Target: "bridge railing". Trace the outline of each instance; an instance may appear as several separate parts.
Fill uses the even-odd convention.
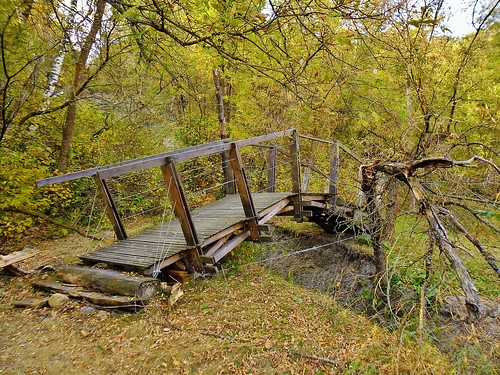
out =
[[[335,205],[339,197],[353,203],[361,192],[360,188],[359,169],[360,165],[364,163],[362,158],[338,140],[327,140],[301,134],[299,136],[302,140],[301,145],[305,155],[300,161],[304,169],[303,190],[319,192],[323,190],[328,193],[332,194],[331,203]]]
[[[298,134],[294,129],[236,141],[227,139],[150,156],[45,179],[37,182],[38,187],[75,180],[85,177],[93,177],[117,239],[121,240],[129,237],[123,221],[130,215],[137,214],[129,203],[134,200],[147,212],[163,209],[163,215],[168,211],[178,217],[181,224],[186,243],[195,249],[199,244],[198,236],[191,215],[192,208],[210,199],[214,199],[228,193],[239,193],[252,239],[258,240],[260,235],[251,193],[267,191],[274,192],[278,191],[279,181],[283,182],[280,190],[295,193],[293,200],[293,216],[300,221],[302,217],[301,193],[310,183],[302,180],[302,176],[309,181],[308,174],[312,171],[328,181],[328,188],[335,200],[338,192],[339,150],[343,150],[356,160],[362,160],[338,141],[329,141]],[[311,142],[317,142],[330,147],[330,157],[325,173],[317,165],[317,161],[309,162],[300,159],[299,137]],[[205,177],[194,181],[193,172],[195,168],[205,169]],[[147,192],[151,203],[141,206]],[[130,191],[130,187],[136,186],[138,191]],[[199,198],[201,194],[207,194],[203,198]]]
[[[223,163],[229,164],[234,177],[234,181],[225,181],[224,184],[234,183],[240,196],[243,208],[253,240],[258,240],[259,233],[255,210],[250,192],[240,151],[241,148],[275,140],[279,138],[288,137],[292,138],[290,149],[290,166],[293,192],[300,193],[300,168],[298,156],[298,136],[294,129],[265,135],[239,141],[228,139],[159,154],[137,159],[49,178],[37,182],[37,186],[41,187],[51,184],[71,181],[85,177],[93,177],[104,204],[107,215],[111,223],[117,239],[122,240],[128,237],[127,231],[124,224],[123,212],[120,212],[120,202],[135,194],[126,193],[116,197],[119,187],[116,180],[128,178],[135,179],[142,185],[147,180],[139,175],[147,170],[157,170],[152,172],[148,171],[149,177],[157,183],[160,175],[163,181],[163,186],[152,184],[148,187],[151,194],[165,189],[169,199],[170,206],[180,221],[186,242],[190,246],[196,247],[199,243],[195,227],[191,217],[191,211],[177,167],[181,163],[190,160],[206,157],[218,157],[223,156]],[[298,194],[294,207],[297,218],[301,216],[300,194]]]

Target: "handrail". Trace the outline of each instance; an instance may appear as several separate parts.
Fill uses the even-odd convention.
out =
[[[357,154],[346,147],[343,143],[338,140],[332,141],[327,140],[313,137],[301,134],[298,134],[299,137],[310,140],[328,144],[333,145],[338,144],[339,147],[345,152],[353,158],[359,162],[363,164],[364,162],[362,158]]]
[[[130,160],[88,169],[67,174],[44,179],[36,181],[36,186],[39,187],[75,180],[80,178],[92,176],[98,174],[105,174],[110,170],[116,168],[126,169],[127,167],[131,167],[135,170],[146,168],[153,166],[157,161],[161,161],[159,165],[163,164],[166,158],[174,156],[180,150],[174,150],[157,154],[137,159]],[[217,145],[223,145],[227,140],[219,140],[202,145],[194,146],[182,149],[188,151],[201,148],[210,147]]]
[[[36,186],[40,188],[48,185],[71,181],[81,178],[99,174],[101,179],[109,178],[139,170],[164,165],[167,157],[175,161],[180,161],[230,150],[232,142],[238,147],[242,147],[276,139],[282,137],[290,136],[297,130],[293,129],[289,130],[258,136],[238,141],[234,141],[229,138],[195,146],[170,151],[136,159],[116,163],[75,172],[63,175],[50,177],[36,181]]]

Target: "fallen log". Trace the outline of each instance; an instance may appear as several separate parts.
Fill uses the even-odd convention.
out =
[[[88,288],[104,293],[123,296],[129,296],[141,299],[148,299],[154,296],[159,289],[160,283],[158,279],[147,277],[138,277],[128,276],[116,271],[97,269],[75,266],[63,266],[56,270],[57,277],[64,282],[81,286]]]
[[[62,284],[56,281],[38,281],[33,283],[33,287],[49,292],[65,294],[73,298],[84,300],[95,305],[110,307],[131,307],[129,306],[141,307],[147,303],[147,300],[139,298],[126,296],[114,296],[102,294],[103,293],[85,291],[81,286],[71,286]]]
[[[20,301],[15,301],[12,303],[14,307],[23,308],[31,308],[35,309],[44,307],[48,306],[48,298],[26,298]]]

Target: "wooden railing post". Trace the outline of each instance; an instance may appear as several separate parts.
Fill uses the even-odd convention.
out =
[[[164,182],[169,189],[168,193],[173,206],[173,209],[180,222],[185,239],[187,245],[193,247],[188,254],[188,261],[196,271],[202,272],[203,268],[198,251],[199,242],[186,199],[175,165],[172,159],[169,156],[166,160],[166,163],[161,166]]]
[[[236,187],[233,170],[232,171],[230,160],[229,152],[224,150],[221,154],[222,165],[224,178],[225,188],[224,187],[225,194],[236,194]]]
[[[307,167],[305,167],[303,179],[302,184],[302,191],[307,192],[309,189],[310,179],[311,173],[311,169],[308,165]]]
[[[276,178],[277,156],[277,152],[276,147],[273,147],[269,149],[268,158],[268,186],[266,190],[268,192],[275,192],[276,190]]]
[[[330,166],[329,177],[330,181],[329,186],[329,193],[333,195],[332,202],[333,205],[336,205],[338,194],[338,179],[339,157],[339,145],[338,141],[334,141],[336,142],[331,146],[330,151]]]
[[[292,136],[292,142],[290,146],[291,168],[292,187],[293,193],[297,194],[293,198],[294,214],[295,221],[302,222],[302,207],[301,184],[300,161],[300,152],[299,148],[298,135],[296,130],[294,130]]]
[[[110,191],[106,181],[99,176],[99,173],[96,173],[93,177],[102,198],[105,204],[106,210],[107,215],[112,225],[118,240],[125,240],[128,236]]]
[[[231,148],[229,152],[232,166],[235,177],[238,190],[240,196],[247,221],[251,237],[253,241],[260,241],[260,232],[259,234],[257,215],[246,177],[239,151],[235,143],[231,143]]]

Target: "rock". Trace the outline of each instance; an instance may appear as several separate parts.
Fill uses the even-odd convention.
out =
[[[49,298],[48,302],[50,307],[55,308],[59,308],[63,306],[68,302],[69,302],[69,297],[66,295],[60,293],[56,293],[52,295]]]
[[[96,311],[96,309],[90,306],[84,306],[81,308],[81,312],[83,313],[87,313],[85,314],[91,313],[95,311]]]

